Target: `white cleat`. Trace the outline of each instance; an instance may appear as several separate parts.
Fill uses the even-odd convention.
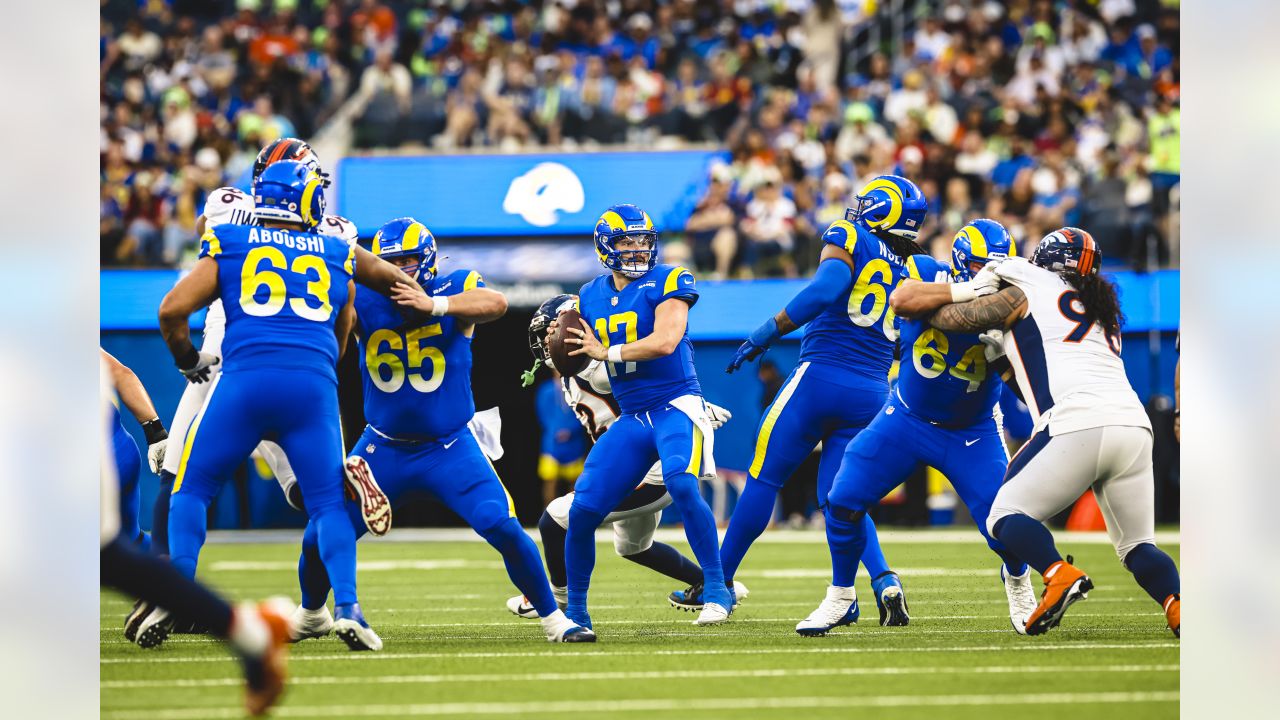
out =
[[[567,617],[560,609],[556,612],[540,620],[548,642],[563,643],[596,642],[596,636],[591,629],[579,625]]]
[[[699,615],[692,623],[699,626],[706,626],[719,624],[729,620],[730,611],[718,603],[712,602],[706,602]]]
[[[145,649],[150,649],[160,646],[174,630],[175,618],[165,609],[157,606],[140,621],[137,627],[135,639],[136,644]]]
[[[1016,632],[1021,635],[1026,635],[1026,620],[1038,606],[1038,601],[1033,587],[1029,565],[1022,576],[1014,576],[1009,573],[1007,567],[1002,564],[1000,571],[1008,601],[1011,624]]]
[[[827,634],[831,629],[858,622],[859,610],[854,587],[829,586],[824,600],[813,612],[796,626],[796,632],[803,636],[821,636]]]
[[[323,606],[318,609],[310,610],[300,605],[288,616],[289,632],[289,641],[295,643],[305,639],[324,637],[332,632],[334,628],[334,620],[327,606]]]
[[[510,598],[506,603],[506,607],[512,613],[522,618],[529,619],[538,619],[538,615],[536,611],[525,596],[521,595]]]
[[[734,596],[734,605],[735,609],[743,601],[749,596],[749,589],[740,581],[735,580],[729,587]]]
[[[381,639],[372,628],[362,624],[353,619],[345,618],[336,621],[333,626],[334,633],[346,643],[349,648],[354,651],[380,651],[383,646]]]

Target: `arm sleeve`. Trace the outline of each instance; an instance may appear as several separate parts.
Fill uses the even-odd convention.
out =
[[[788,317],[798,326],[802,326],[815,318],[824,309],[844,294],[848,294],[852,280],[852,269],[842,260],[835,257],[821,262],[815,275],[808,285],[789,302],[785,309]]]

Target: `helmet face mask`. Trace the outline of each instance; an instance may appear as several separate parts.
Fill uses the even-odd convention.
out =
[[[639,278],[651,270],[657,263],[659,251],[659,239],[650,217],[634,205],[623,204],[613,206],[600,217],[595,228],[594,241],[599,260],[604,267],[632,279]]]
[[[954,276],[961,281],[971,280],[989,261],[1016,256],[1016,249],[1012,238],[1001,224],[993,220],[982,218],[970,222],[957,233],[953,240],[952,255]]]

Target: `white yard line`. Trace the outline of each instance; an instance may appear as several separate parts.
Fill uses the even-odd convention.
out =
[[[636,656],[687,656],[798,654],[854,654],[877,653],[1025,651],[1114,650],[1130,650],[1154,648],[1179,648],[1179,642],[1094,643],[1086,642],[1043,644],[1029,639],[1026,644],[1016,645],[853,647],[815,647],[799,644],[793,647],[745,648],[730,648],[661,650],[653,649],[612,651],[603,648],[582,653],[581,657],[590,658]],[[558,648],[553,650],[530,651],[448,652],[395,653],[391,652],[306,655],[292,654],[289,662],[377,661],[384,660],[446,658],[504,658],[567,657],[574,649]],[[231,657],[174,657],[161,653],[143,653],[136,657],[99,659],[101,664],[166,663],[208,663],[231,662]]]
[[[1099,672],[1130,673],[1175,672],[1181,667],[1177,664],[1151,665],[923,667],[893,667],[851,668],[847,667],[754,669],[746,670],[706,670],[511,674],[501,673],[473,674],[443,674],[396,676],[369,676],[351,675],[291,678],[290,685],[383,684],[431,684],[493,682],[591,682],[614,681],[726,679],[745,677],[756,678],[777,678],[880,675],[889,676],[903,675],[1028,674]],[[241,676],[224,678],[180,679],[163,679],[132,681],[102,681],[100,689],[133,689],[166,687],[199,688],[242,685],[244,681]]]
[[[386,716],[391,717],[467,715],[596,714],[627,712],[683,712],[769,709],[923,707],[978,706],[1005,705],[1176,703],[1181,698],[1177,691],[1161,692],[1123,692],[1012,694],[896,695],[849,697],[669,698],[599,701],[581,701],[353,705],[285,706],[275,709],[272,715],[280,717]],[[197,718],[243,718],[243,710],[228,708],[177,708],[164,710],[148,708],[144,715],[151,720],[193,720]],[[131,720],[139,715],[137,709],[104,712],[102,718],[110,720]]]

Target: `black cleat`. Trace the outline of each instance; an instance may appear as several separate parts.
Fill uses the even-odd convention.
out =
[[[130,642],[135,642],[137,638],[139,627],[145,618],[155,609],[154,605],[145,601],[138,599],[132,609],[126,618],[124,626],[124,636]]]

